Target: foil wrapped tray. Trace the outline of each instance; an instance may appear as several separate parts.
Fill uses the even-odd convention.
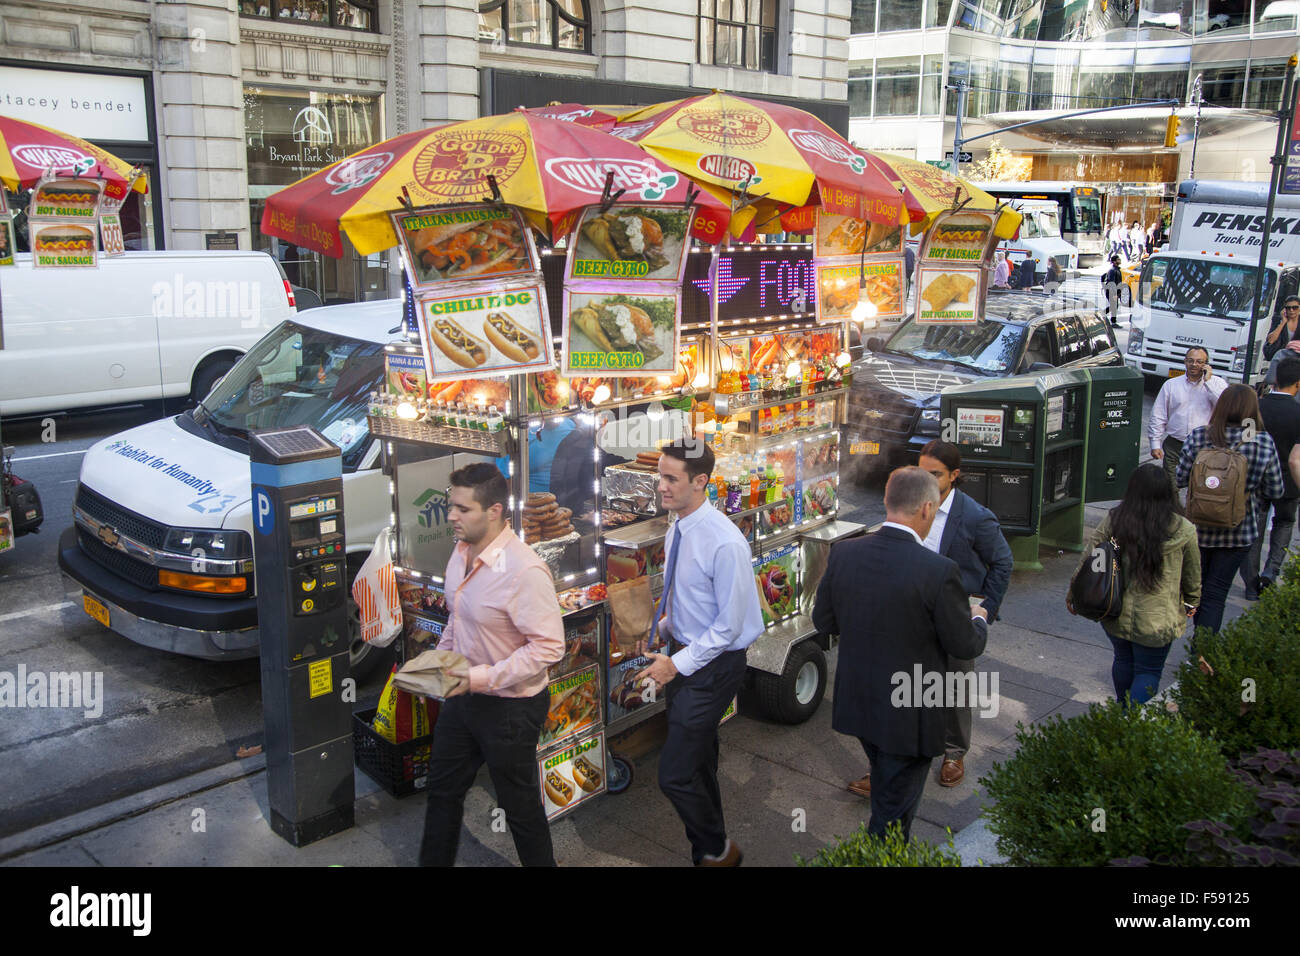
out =
[[[642,515],[657,515],[665,513],[659,498],[657,489],[658,473],[642,471],[613,465],[605,468],[602,486],[605,506]]]
[[[555,579],[560,579],[563,573],[561,561],[567,548],[581,539],[581,535],[576,531],[568,534],[529,545],[549,567]]]

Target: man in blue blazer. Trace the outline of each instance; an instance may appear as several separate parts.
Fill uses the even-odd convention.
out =
[[[922,449],[918,466],[935,478],[940,488],[941,500],[933,523],[923,543],[925,547],[955,561],[959,568],[962,585],[968,596],[981,596],[980,606],[986,609],[989,622],[995,621],[1013,570],[1013,556],[994,514],[955,487],[960,477],[960,450],[951,443],[934,440]],[[949,708],[945,735],[945,748],[939,783],[946,787],[957,786],[964,777],[964,757],[970,748],[973,706]],[[974,660],[951,656],[947,667],[962,674],[974,671]],[[870,772],[849,784],[848,790],[868,797],[871,791]]]
[[[898,821],[907,837],[934,758],[944,752],[948,701],[921,694],[921,684],[941,683],[950,658],[973,659],[983,652],[987,637],[986,609],[970,606],[957,564],[921,545],[932,526],[939,503],[938,483],[921,469],[913,466],[893,471],[885,489],[886,522],[873,534],[834,545],[816,595],[812,619],[820,632],[840,635],[831,724],[836,731],[859,738],[875,775],[868,832],[881,837],[891,822]]]

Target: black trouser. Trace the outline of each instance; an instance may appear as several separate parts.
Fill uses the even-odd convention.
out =
[[[883,837],[890,823],[897,820],[901,823],[904,839],[910,839],[911,827],[932,765],[933,757],[916,757],[885,753],[864,738],[859,739],[871,765],[871,815],[867,831],[874,836]]]
[[[1200,604],[1194,617],[1195,627],[1205,627],[1216,633],[1220,630],[1225,610],[1227,597],[1233,581],[1246,557],[1248,547],[1225,548],[1221,547],[1200,547],[1202,592]]]
[[[726,709],[739,690],[746,668],[745,651],[729,651],[723,653],[689,676],[677,675],[665,688],[668,731],[659,765],[659,783],[661,790],[673,804],[684,826],[691,845],[693,862],[699,864],[705,855],[720,856],[726,847],[726,831],[717,776],[719,754],[718,725]]]
[[[551,836],[541,797],[536,754],[540,730],[550,703],[546,689],[531,698],[507,698],[484,694],[469,694],[451,698],[442,705],[435,728],[427,780],[428,799],[420,859],[421,866],[453,866],[459,842],[465,797],[483,763],[487,762],[499,807],[503,809],[521,862],[525,866],[554,866]]]

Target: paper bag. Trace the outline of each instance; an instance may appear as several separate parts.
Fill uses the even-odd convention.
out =
[[[628,654],[636,645],[644,645],[650,634],[653,619],[654,605],[651,595],[650,580],[646,575],[628,581],[607,585],[607,598],[612,617],[613,628],[612,634],[617,636],[617,644]]]
[[[468,662],[464,656],[456,652],[436,649],[424,652],[402,666],[394,678],[396,686],[410,693],[443,700],[469,678],[454,677],[447,673],[451,668],[468,666]]]
[[[362,566],[352,586],[352,594],[359,610],[362,641],[379,647],[387,647],[401,631],[403,622],[399,594],[390,552],[390,529],[385,527],[378,536],[372,551]]]

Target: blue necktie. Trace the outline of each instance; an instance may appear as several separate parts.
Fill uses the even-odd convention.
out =
[[[680,520],[674,522],[665,573],[664,588],[659,602],[654,611],[652,629],[648,643],[648,650],[655,647],[660,620],[669,602],[675,569],[681,543]]]

